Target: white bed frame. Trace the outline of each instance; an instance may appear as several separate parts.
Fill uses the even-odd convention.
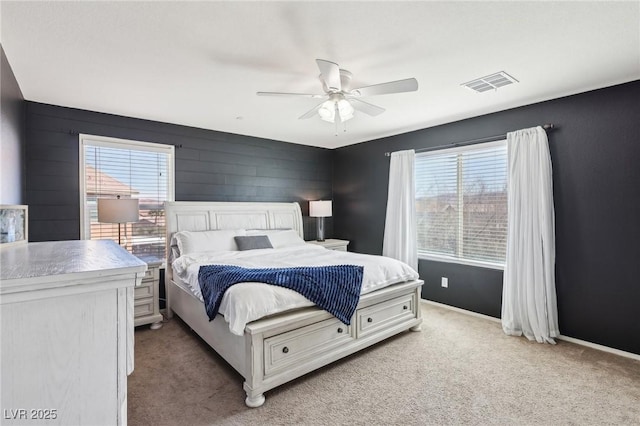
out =
[[[422,320],[419,304],[422,280],[403,282],[362,296],[349,327],[327,312],[316,307],[305,308],[261,319],[247,324],[243,337],[229,332],[228,324],[221,315],[210,323],[202,303],[186,288],[173,280],[172,269],[168,258],[165,277],[167,302],[167,314],[170,319],[174,312],[235,369],[245,378],[246,406],[259,408],[265,401],[264,392],[406,330],[419,331]],[[264,229],[287,228],[295,229],[303,237],[302,215],[298,203],[238,203],[216,202],[168,202],[166,206],[167,243],[175,232],[185,230],[194,231],[224,229]]]

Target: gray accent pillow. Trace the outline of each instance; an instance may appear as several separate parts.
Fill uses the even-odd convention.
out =
[[[267,235],[257,235],[255,236],[235,236],[234,238],[239,250],[241,251],[257,249],[273,248],[273,247]]]

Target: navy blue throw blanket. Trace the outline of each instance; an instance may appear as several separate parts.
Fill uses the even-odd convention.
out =
[[[224,293],[232,285],[243,282],[260,282],[284,287],[298,292],[315,304],[333,315],[348,326],[359,301],[363,275],[363,266],[346,265],[311,267],[271,268],[248,269],[242,267],[227,265],[209,265],[200,267],[198,278],[208,316],[211,322],[216,316]]]

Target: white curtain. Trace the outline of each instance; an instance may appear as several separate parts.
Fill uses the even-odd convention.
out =
[[[507,133],[508,173],[508,226],[507,249],[503,285],[502,316],[502,326],[505,333],[511,335],[525,335],[528,339],[555,344],[554,337],[559,336],[555,282],[555,233],[552,185],[552,169],[546,133],[541,127],[538,127]]]
[[[388,197],[383,244],[383,255],[403,261],[417,271],[418,267],[417,246],[417,230],[415,208],[415,150],[392,152],[390,162]]]

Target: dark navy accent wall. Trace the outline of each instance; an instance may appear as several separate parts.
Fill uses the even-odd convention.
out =
[[[80,234],[79,211],[79,133],[182,146],[175,149],[175,193],[177,201],[247,201],[300,202],[303,211],[306,239],[315,239],[315,223],[308,215],[308,200],[332,199],[332,150],[176,125],[31,102],[26,102],[26,202],[29,206],[29,225],[30,241],[78,239]],[[327,234],[331,236],[332,222],[329,218],[326,224]]]
[[[381,254],[388,183],[389,158],[384,156],[385,151],[423,148],[500,134],[545,123],[555,123],[558,129],[548,133],[552,161],[556,224],[556,282],[560,331],[564,335],[635,353],[640,353],[640,120],[640,80],[628,83],[421,130],[337,149],[334,160],[334,232],[337,238],[351,239],[350,249],[366,253]],[[502,271],[422,260],[418,263],[420,275],[425,281],[422,291],[423,298],[496,317],[501,315]],[[449,277],[449,288],[441,288],[439,279]]]
[[[222,201],[300,201],[304,214],[308,214],[308,200],[334,197],[334,218],[328,221],[328,235],[351,240],[350,250],[381,254],[387,192],[389,159],[383,152],[433,146],[499,134],[518,129],[551,122],[559,127],[549,135],[553,167],[557,250],[556,273],[560,327],[564,335],[640,354],[640,316],[636,313],[640,295],[640,169],[640,80],[629,83],[346,147],[334,151],[175,125],[30,102],[26,102],[26,203],[30,209],[30,241],[79,239],[79,218],[78,133],[180,145],[176,152],[176,199]],[[423,298],[497,317],[501,314],[502,271],[421,260],[419,270],[424,281]],[[306,239],[315,238],[315,222],[305,216]],[[441,276],[449,277],[449,289],[440,288]]]

